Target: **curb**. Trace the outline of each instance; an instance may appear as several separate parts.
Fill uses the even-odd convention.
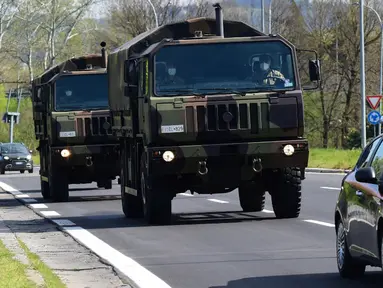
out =
[[[346,174],[350,172],[351,170],[342,169],[338,169],[322,168],[306,168],[305,170],[306,172],[321,173],[344,173]]]

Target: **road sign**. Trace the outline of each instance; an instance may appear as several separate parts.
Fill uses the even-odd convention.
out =
[[[370,96],[367,96],[367,100],[370,106],[373,110],[376,110],[378,108],[380,101],[382,97],[382,95],[374,95]]]
[[[377,111],[371,111],[368,115],[367,119],[369,123],[373,125],[377,125],[379,122],[381,118],[381,116],[379,112]]]

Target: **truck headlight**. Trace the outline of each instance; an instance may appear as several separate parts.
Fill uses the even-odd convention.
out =
[[[291,156],[294,152],[295,150],[293,146],[289,144],[287,145],[285,145],[283,149],[284,154],[288,156]]]
[[[4,156],[5,161],[6,160],[9,160],[9,157],[8,156]]]
[[[31,155],[27,155],[26,159],[27,157],[27,160],[31,160],[32,156]]]
[[[164,161],[169,162],[171,162],[175,157],[174,153],[171,151],[166,151],[162,154],[164,155],[162,156]]]
[[[61,155],[64,159],[65,158],[69,157],[71,153],[70,152],[68,149],[64,149],[61,151]]]

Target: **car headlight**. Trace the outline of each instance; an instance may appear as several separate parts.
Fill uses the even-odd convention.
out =
[[[9,157],[8,156],[4,156],[5,161],[6,160],[9,160]]]
[[[26,159],[27,157],[27,160],[31,160],[32,156],[31,155],[27,155]]]

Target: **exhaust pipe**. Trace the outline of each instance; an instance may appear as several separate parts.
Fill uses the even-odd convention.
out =
[[[107,68],[107,52],[105,51],[106,41],[105,43],[104,41],[100,43],[100,45],[102,48],[101,47],[102,63],[102,68]]]
[[[221,37],[224,38],[224,29],[223,16],[222,9],[219,3],[215,3],[217,4],[213,4],[214,9],[215,7],[216,25],[216,35]]]
[[[263,168],[261,163],[261,159],[259,158],[254,158],[253,161],[253,170],[257,173],[261,172]]]
[[[207,166],[206,161],[199,161],[198,173],[203,176],[204,174],[205,176],[208,172],[208,170]]]
[[[86,157],[86,163],[85,163],[87,167],[89,167],[93,165],[93,162],[91,157]]]

